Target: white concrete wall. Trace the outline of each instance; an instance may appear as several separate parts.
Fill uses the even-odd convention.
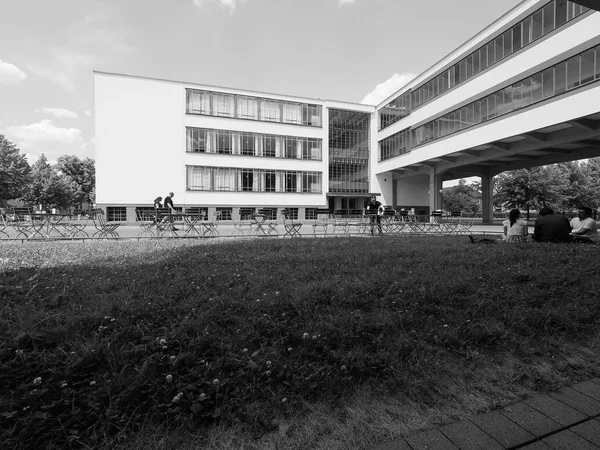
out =
[[[328,138],[326,102],[268,94],[268,98],[305,102],[322,105],[323,127],[305,127],[293,125],[185,114],[185,87],[266,97],[264,93],[256,93],[114,74],[95,73],[95,89],[97,200],[98,205],[148,205],[159,195],[163,197],[172,190],[175,194],[174,201],[176,205],[230,206],[304,206],[323,207],[327,204],[328,172]],[[321,161],[196,153],[186,153],[186,126],[195,127],[316,138],[322,139],[322,157]],[[186,165],[322,172],[322,193],[291,193],[186,191],[186,169]],[[374,107],[355,105],[360,110],[374,111]]]

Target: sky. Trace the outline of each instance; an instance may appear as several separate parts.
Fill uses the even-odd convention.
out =
[[[20,148],[32,164],[43,153],[51,163],[63,154],[95,159],[93,70],[111,72],[263,92],[360,103],[377,104],[434,64],[518,4],[522,0],[431,0],[427,1],[389,0],[0,0],[0,133]]]

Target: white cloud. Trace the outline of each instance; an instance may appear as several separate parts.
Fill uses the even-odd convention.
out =
[[[206,1],[211,1],[215,2],[216,1],[219,6],[224,9],[228,9],[231,16],[233,14],[236,8],[238,2],[246,4],[247,0],[193,0],[193,5],[198,8],[202,8]]]
[[[85,110],[84,113],[85,116],[90,117],[92,116],[92,112],[89,110]]]
[[[20,83],[25,80],[27,76],[21,69],[14,65],[0,60],[0,84],[11,85]]]
[[[39,112],[49,114],[58,119],[65,118],[70,119],[74,119],[78,118],[78,114],[76,112],[61,108],[36,108],[34,112]]]
[[[415,78],[416,74],[406,73],[402,74],[396,73],[387,80],[377,85],[374,90],[368,93],[361,102],[362,104],[377,105],[382,101],[397,91]]]
[[[93,151],[94,147],[92,141],[87,142],[83,139],[81,130],[77,128],[66,128],[58,127],[51,122],[48,118],[41,121],[26,125],[15,125],[6,127],[3,132],[9,140],[13,142],[22,152],[30,156],[29,161],[38,157],[43,153],[49,160],[56,160],[59,156],[64,155],[76,154],[81,157],[89,156],[93,158]]]
[[[343,5],[355,3],[357,1],[355,0],[338,0],[339,7],[342,7]]]

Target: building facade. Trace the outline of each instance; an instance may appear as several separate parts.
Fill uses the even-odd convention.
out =
[[[312,219],[318,208],[329,208],[331,212],[361,210],[372,193],[379,195],[383,204],[429,211],[440,206],[443,181],[470,176],[482,177],[484,218],[491,220],[492,178],[502,171],[600,155],[600,13],[568,0],[525,0],[377,106],[269,94],[142,77],[95,72],[95,98],[97,189],[97,205],[106,209],[109,220],[135,221],[135,208],[150,206],[154,198],[172,191],[177,206],[236,214],[240,207],[290,209],[299,220]]]

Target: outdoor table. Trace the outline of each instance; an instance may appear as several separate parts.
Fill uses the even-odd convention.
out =
[[[62,226],[63,219],[72,217],[70,213],[31,213],[32,221],[32,227],[33,233],[27,239],[31,239],[39,235],[42,239],[51,237],[52,231],[57,233],[62,237],[66,237],[64,233],[58,228]],[[46,233],[45,236],[42,232],[45,228]]]
[[[184,236],[187,237],[189,235],[194,235],[201,238],[206,230],[202,225],[202,221],[205,216],[203,213],[182,213],[181,215],[186,226],[185,232]],[[202,229],[198,229],[199,226]]]
[[[252,223],[255,227],[254,233],[257,234],[268,235],[268,231],[264,228],[266,216],[262,214],[253,214],[251,215]]]

